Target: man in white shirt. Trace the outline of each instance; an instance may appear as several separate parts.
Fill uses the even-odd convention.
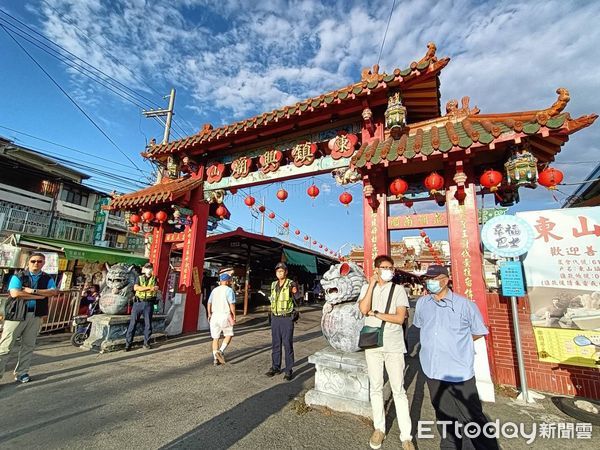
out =
[[[231,341],[234,334],[233,329],[235,322],[235,294],[233,290],[229,285],[231,281],[231,276],[228,272],[219,274],[220,285],[212,291],[208,300],[207,309],[211,335],[212,339],[212,348],[214,365],[225,364],[224,352]],[[219,348],[219,340],[223,333],[224,340]]]
[[[370,397],[373,415],[374,432],[371,437],[369,444],[372,449],[380,449],[385,437],[385,416],[383,395],[384,375],[384,367],[387,372],[394,399],[400,434],[402,450],[414,450],[411,433],[412,424],[409,412],[408,400],[404,386],[404,370],[405,366],[404,355],[406,349],[402,325],[406,317],[406,313],[409,306],[408,298],[402,286],[396,285],[391,281],[394,276],[394,261],[389,255],[380,255],[375,258],[374,264],[375,268],[369,284],[363,287],[360,294],[359,307],[362,314],[366,316],[365,325],[371,327],[380,327],[384,324],[383,333],[383,346],[365,349],[365,354],[370,384]]]

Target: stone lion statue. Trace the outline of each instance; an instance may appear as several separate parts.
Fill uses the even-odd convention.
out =
[[[101,292],[99,303],[100,308],[103,313],[112,315],[119,314],[126,314],[128,303],[132,301],[134,296],[134,292],[133,288],[137,278],[137,274],[133,269],[134,266],[122,263],[117,263],[107,268],[106,282]]]
[[[321,283],[324,290],[326,302],[324,306],[321,324],[324,336],[332,347],[338,350],[346,352],[355,352],[361,350],[358,346],[359,335],[364,323],[364,317],[360,312],[358,305],[359,296],[362,287],[367,281],[362,269],[351,261],[332,265],[323,276]]]

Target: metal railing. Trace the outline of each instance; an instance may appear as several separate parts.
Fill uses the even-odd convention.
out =
[[[78,315],[81,296],[81,291],[79,290],[62,291],[56,296],[49,298],[49,314],[45,319],[40,332],[43,333],[69,328],[71,324],[73,316]]]

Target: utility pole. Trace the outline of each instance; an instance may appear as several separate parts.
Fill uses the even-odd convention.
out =
[[[169,142],[170,131],[171,127],[172,119],[174,112],[174,107],[176,90],[173,87],[170,91],[168,109],[159,109],[157,110],[153,109],[146,111],[142,111],[143,115],[147,118],[157,117],[161,117],[166,116],[165,127],[162,144],[165,144]],[[157,183],[159,183],[162,177],[161,171],[159,169],[157,176]]]

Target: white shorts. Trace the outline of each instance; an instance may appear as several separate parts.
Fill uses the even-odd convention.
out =
[[[233,336],[234,334],[233,330],[233,326],[228,324],[227,319],[228,316],[224,316],[224,318],[213,315],[210,322],[210,331],[212,339],[220,339],[221,333],[225,336]]]

